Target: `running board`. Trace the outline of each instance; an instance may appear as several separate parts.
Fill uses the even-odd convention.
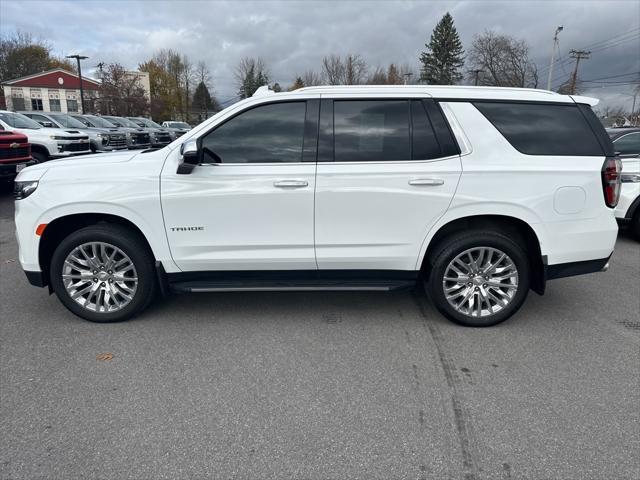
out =
[[[286,291],[390,291],[410,289],[416,285],[415,280],[391,280],[385,281],[379,280],[375,281],[365,280],[316,280],[306,281],[235,281],[231,282],[217,281],[197,281],[177,282],[169,284],[170,290],[176,293],[227,292],[241,292],[254,291],[263,292]]]

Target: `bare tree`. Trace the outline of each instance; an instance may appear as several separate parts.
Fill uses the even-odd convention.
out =
[[[324,78],[329,85],[356,85],[364,83],[366,79],[367,69],[367,65],[364,59],[359,54],[347,54],[344,59],[337,55],[333,54],[323,57],[322,64],[322,70]]]
[[[486,31],[482,34],[475,37],[470,50],[469,59],[473,69],[482,71],[477,81],[481,85],[516,87],[537,87],[538,77],[536,65],[529,58],[529,47],[526,41],[505,35],[499,35],[491,31]]]
[[[313,70],[308,70],[303,73],[301,78],[304,86],[314,86],[321,85],[324,83],[322,78],[320,74]]]
[[[331,55],[323,57],[322,62],[322,74],[328,85],[339,85],[343,83],[344,74],[345,68],[339,55],[332,54]]]
[[[371,85],[384,85],[388,83],[387,73],[384,68],[379,66],[368,76],[367,83]]]
[[[344,84],[349,85],[358,85],[364,83],[367,72],[367,65],[364,59],[359,55],[348,54],[345,58],[344,65]]]
[[[184,89],[184,96],[185,100],[184,107],[184,113],[183,117],[187,123],[189,122],[190,98],[190,87],[194,82],[195,72],[193,64],[187,56],[183,54],[182,57],[182,81]]]
[[[198,83],[203,83],[211,92],[211,75],[209,69],[204,61],[199,61],[195,68],[195,75],[197,79]]]
[[[239,96],[242,98],[250,97],[260,86],[268,85],[270,74],[263,60],[260,58],[243,57],[237,66],[234,73]]]
[[[116,63],[106,65],[102,73],[102,101],[105,102],[104,111],[108,113],[123,116],[135,116],[147,114],[149,109],[149,103],[145,91],[140,82],[139,76],[134,73],[126,71],[123,66]]]

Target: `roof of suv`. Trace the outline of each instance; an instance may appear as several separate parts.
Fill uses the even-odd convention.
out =
[[[587,97],[562,95],[552,91],[526,88],[458,86],[420,85],[357,85],[355,86],[322,86],[304,87],[296,90],[291,93],[313,93],[337,95],[346,94],[364,94],[383,95],[388,94],[421,95],[443,99],[507,100],[513,100],[547,102],[570,102],[585,103],[593,106],[598,103],[598,99]],[[258,96],[268,94],[266,90],[262,90]]]

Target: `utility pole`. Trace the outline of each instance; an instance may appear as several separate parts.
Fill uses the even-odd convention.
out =
[[[471,72],[469,73],[473,73],[474,79],[474,86],[478,86],[479,78],[479,74],[483,72],[483,70],[481,69],[474,69],[469,71]]]
[[[75,58],[77,61],[78,73],[80,86],[81,106],[82,114],[85,114],[84,96],[83,87],[81,68],[80,60],[86,59],[90,57],[74,54],[76,55],[71,55],[65,57],[67,58]]]
[[[554,61],[555,52],[557,48],[558,44],[558,34],[563,30],[563,26],[557,26],[554,36],[550,62],[549,69],[547,86],[547,90],[551,90],[551,85]]]
[[[404,85],[407,85],[410,80],[410,77],[414,74],[410,72],[406,72],[408,73],[404,73],[404,77],[405,77],[404,81]]]
[[[591,53],[590,51],[576,50],[571,50],[570,53],[571,58],[576,58],[576,63],[571,77],[569,94],[574,96],[576,87],[578,67],[581,59],[589,59]]]

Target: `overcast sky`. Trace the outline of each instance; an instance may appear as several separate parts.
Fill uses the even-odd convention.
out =
[[[3,34],[18,30],[29,32],[50,43],[58,55],[77,53],[88,55],[84,68],[91,72],[98,62],[118,62],[131,69],[150,57],[157,48],[172,48],[191,57],[193,61],[204,60],[210,68],[217,97],[223,101],[233,97],[237,90],[233,76],[234,67],[242,56],[263,57],[274,80],[287,87],[297,75],[308,69],[319,70],[322,57],[327,54],[357,53],[363,56],[372,68],[392,62],[418,67],[418,57],[434,26],[447,10],[452,14],[465,48],[469,47],[475,34],[488,29],[526,39],[541,73],[540,87],[545,87],[553,34],[558,25],[565,26],[560,35],[560,54],[564,60],[555,65],[553,86],[557,87],[568,77],[574,65],[569,58],[569,49],[592,49],[594,54],[580,65],[580,77],[585,80],[606,78],[600,83],[591,83],[585,94],[598,97],[610,105],[631,102],[631,98],[622,94],[632,92],[634,85],[621,84],[640,80],[640,4],[637,0],[525,1],[514,0],[501,2],[480,0],[427,2],[393,1],[272,2],[142,1],[19,1],[0,0],[0,29]]]

